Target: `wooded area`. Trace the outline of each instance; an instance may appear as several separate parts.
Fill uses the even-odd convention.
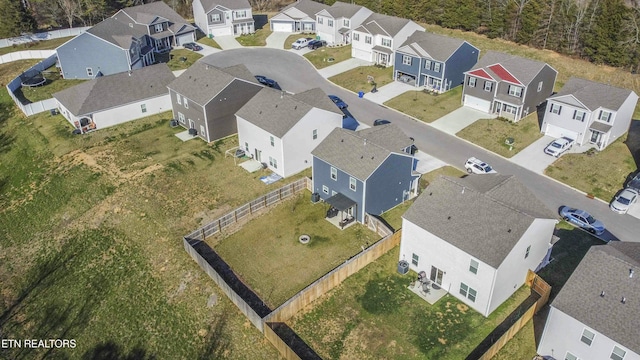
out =
[[[640,9],[636,0],[393,0],[355,0],[354,2],[377,12],[449,28],[475,32],[493,38],[499,38],[538,48],[553,50],[560,53],[587,59],[595,63],[623,67],[635,72],[640,62]],[[37,28],[80,26],[92,25],[115,13],[118,9],[147,2],[143,0],[0,0],[0,37],[14,36]],[[281,0],[249,0],[255,11],[277,11],[285,5]],[[186,18],[192,18],[191,0],[165,0],[169,5]],[[329,5],[335,0],[324,0]]]

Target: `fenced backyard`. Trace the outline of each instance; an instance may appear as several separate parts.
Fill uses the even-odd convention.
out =
[[[85,27],[81,27],[61,29],[24,35],[12,38],[0,39],[0,48],[37,41],[49,40],[64,37],[76,36],[88,30],[92,26],[87,26]]]
[[[57,103],[55,99],[52,98],[36,102],[24,104],[14,93],[22,87],[22,78],[24,73],[42,72],[55,64],[57,60],[57,57],[54,51],[54,54],[41,61],[30,68],[14,79],[6,85],[7,91],[14,102],[26,116],[30,116],[42,112],[57,108]]]

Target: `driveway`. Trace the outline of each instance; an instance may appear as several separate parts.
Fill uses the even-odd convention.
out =
[[[410,91],[417,91],[416,87],[412,85],[398,81],[394,81],[380,88],[378,88],[376,93],[366,92],[363,97],[377,104],[382,104],[387,101],[404,93]]]
[[[266,48],[284,49],[285,40],[293,33],[283,32],[272,32],[266,39]]]
[[[201,46],[202,46],[203,50],[197,52],[200,54],[204,57],[221,51],[220,49],[216,48],[200,43],[197,44]]]
[[[459,108],[431,123],[431,126],[450,135],[454,135],[471,124],[480,119],[495,118],[495,116],[467,107],[463,106]]]
[[[358,67],[363,66],[368,66],[373,63],[367,61],[355,58],[351,58],[349,59],[324,68],[316,71],[324,78],[329,78],[336,75]]]
[[[236,40],[235,36],[230,35],[227,35],[223,36],[218,36],[214,37],[214,39],[223,50],[242,48],[243,46]]]
[[[544,136],[539,139],[512,157],[510,161],[539,174],[544,174],[544,170],[554,162],[557,158],[544,153],[544,148],[556,138],[549,136]]]
[[[415,156],[418,160],[418,164],[415,170],[421,174],[425,174],[429,172],[438,169],[448,164],[428,154],[423,151],[418,151]]]

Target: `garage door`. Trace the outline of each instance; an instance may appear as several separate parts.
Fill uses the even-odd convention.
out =
[[[555,138],[566,137],[576,140],[578,140],[578,135],[576,132],[568,130],[559,126],[554,125],[550,124],[547,124],[545,131],[545,135],[550,136]]]
[[[372,61],[372,56],[370,51],[358,49],[354,49],[352,46],[352,57],[367,61]]]
[[[467,95],[465,95],[464,105],[471,108],[484,112],[489,113],[490,111],[490,107],[491,103],[490,101]]]
[[[272,22],[273,31],[276,32],[292,32],[293,27],[291,23],[289,22]]]
[[[191,33],[187,34],[181,35],[177,37],[177,42],[179,46],[181,46],[186,43],[195,41],[194,40],[194,38],[193,33]]]

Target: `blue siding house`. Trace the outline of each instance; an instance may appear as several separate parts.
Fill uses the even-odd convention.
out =
[[[333,205],[335,200],[347,205],[337,209],[363,223],[365,214],[379,215],[408,199],[417,195],[418,185],[420,174],[415,171],[417,161],[412,154],[412,140],[392,123],[355,132],[340,128],[334,129],[312,152],[312,175],[314,192],[318,193],[321,199]]]
[[[424,87],[428,90],[438,93],[442,93],[464,83],[464,73],[472,68],[478,60],[480,50],[464,40],[438,35],[426,32],[415,32],[395,51],[394,68],[394,78],[398,81],[411,83],[418,87]]]

